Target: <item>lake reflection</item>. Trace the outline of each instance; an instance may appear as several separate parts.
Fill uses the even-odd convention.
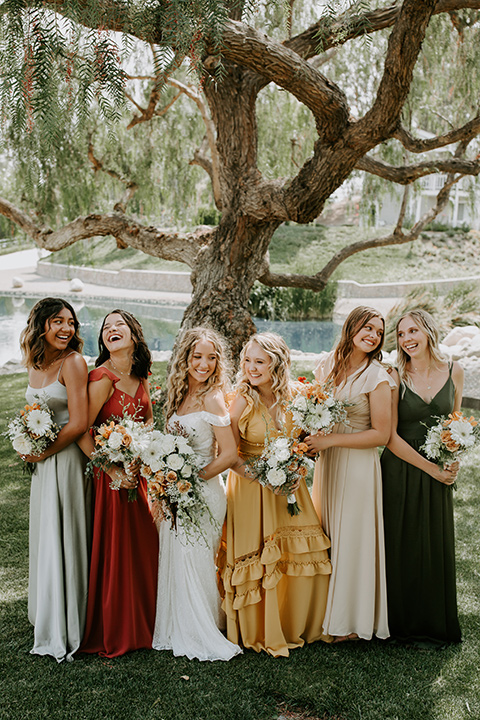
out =
[[[97,339],[100,326],[105,314],[118,306],[132,313],[141,323],[148,346],[152,350],[171,350],[182,319],[183,309],[156,304],[138,303],[122,301],[96,301],[85,305],[80,298],[72,303],[81,325],[81,335],[85,341],[84,354],[95,357],[98,353]],[[340,326],[328,321],[275,321],[255,320],[259,332],[266,331],[278,332],[284,337],[289,347],[306,352],[318,352],[331,349],[338,335]],[[20,359],[19,338],[31,309],[39,299],[17,296],[0,296],[0,366],[12,359]]]

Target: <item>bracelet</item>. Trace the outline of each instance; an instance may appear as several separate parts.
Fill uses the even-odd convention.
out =
[[[116,471],[115,476],[116,477],[109,476],[111,477],[111,481],[109,485],[110,489],[117,491],[120,489],[121,484],[122,480],[122,475],[117,472]]]

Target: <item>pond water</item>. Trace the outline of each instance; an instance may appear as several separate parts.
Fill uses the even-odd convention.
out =
[[[80,299],[72,303],[81,324],[81,335],[85,341],[84,354],[88,356],[96,356],[98,352],[97,337],[101,322],[106,313],[118,306],[132,313],[141,323],[150,350],[170,350],[181,323],[183,310],[163,305],[109,300],[85,304]],[[257,319],[256,324],[259,331],[275,331],[282,335],[290,348],[307,352],[318,352],[331,349],[339,333],[340,326],[328,321],[268,321]],[[20,333],[25,326],[29,312],[39,299],[19,296],[0,296],[0,366],[12,359],[20,359],[19,341]]]

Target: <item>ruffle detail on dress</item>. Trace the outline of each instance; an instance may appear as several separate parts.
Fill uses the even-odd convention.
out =
[[[223,587],[224,599],[223,608],[227,614],[232,610],[236,611],[248,605],[254,604],[262,600],[264,590],[271,590],[276,587],[284,575],[296,577],[312,577],[316,575],[328,575],[332,572],[327,550],[330,546],[330,540],[315,526],[304,528],[282,527],[272,536],[265,540],[263,548],[246,556],[237,559],[234,566],[226,565],[226,555],[221,550],[217,559]]]

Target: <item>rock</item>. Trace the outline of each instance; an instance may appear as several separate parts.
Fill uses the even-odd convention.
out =
[[[22,288],[24,284],[23,279],[17,276],[14,276],[12,279],[12,287],[15,288]]]
[[[84,283],[78,278],[74,278],[70,281],[69,290],[73,292],[79,292],[83,291],[84,287]]]
[[[441,343],[448,346],[453,346],[458,344],[462,341],[467,341],[472,338],[478,335],[480,336],[480,328],[476,326],[459,326],[453,328],[446,336]]]

